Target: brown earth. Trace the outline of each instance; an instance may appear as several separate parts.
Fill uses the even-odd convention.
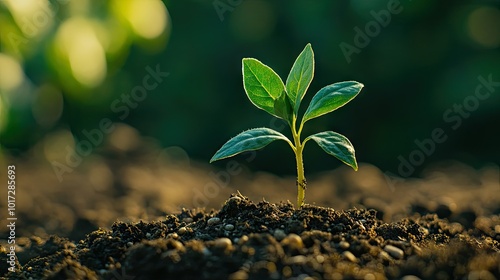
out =
[[[426,168],[419,179],[394,179],[370,164],[361,164],[358,173],[343,167],[309,177],[309,187],[306,193],[306,202],[313,203],[297,210],[286,200],[295,201],[294,177],[279,177],[265,173],[252,173],[243,165],[248,157],[243,156],[221,169],[192,161],[180,147],[162,149],[151,140],[141,138],[129,127],[121,126],[95,154],[86,158],[59,182],[49,162],[56,160],[64,161],[65,154],[52,153],[48,144],[56,142],[63,134],[54,134],[23,158],[1,158],[0,165],[3,171],[10,164],[16,165],[16,273],[7,273],[7,227],[1,226],[0,278],[6,279],[370,279],[500,279],[500,186],[498,165],[490,164],[476,170],[456,162],[446,162]],[[7,213],[6,198],[0,201],[0,213]]]

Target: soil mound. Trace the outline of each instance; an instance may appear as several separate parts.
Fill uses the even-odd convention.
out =
[[[500,279],[500,213],[493,213],[479,217],[462,217],[463,223],[441,219],[434,213],[414,214],[398,221],[387,223],[377,218],[377,210],[354,208],[342,211],[310,205],[295,210],[290,202],[275,204],[264,201],[255,203],[239,193],[231,195],[220,210],[184,209],[178,214],[168,214],[162,219],[150,222],[115,222],[109,230],[100,229],[88,233],[82,241],[75,242],[52,235],[45,239],[35,237],[18,239],[23,251],[18,253],[20,271],[3,275],[3,279],[254,279],[489,279]],[[6,271],[6,247],[0,247],[0,270]]]

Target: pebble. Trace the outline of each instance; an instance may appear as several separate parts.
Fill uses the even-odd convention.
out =
[[[375,275],[371,273],[367,273],[369,274],[365,274],[363,280],[375,280],[377,279]]]
[[[180,249],[184,248],[184,245],[180,242],[176,240],[174,240],[171,244],[174,249],[178,250],[182,250]]]
[[[185,219],[184,217],[183,222],[188,223],[188,224],[193,222],[193,219],[189,217],[186,218]]]
[[[355,255],[349,251],[344,251],[342,254],[344,258],[354,263],[356,263],[358,261]]]
[[[230,224],[226,224],[224,227],[225,230],[230,231],[234,230],[235,226],[234,228],[234,225]]]
[[[151,234],[149,232],[147,233],[146,234],[146,238],[149,238],[147,239],[151,238]]]
[[[230,275],[228,279],[233,280],[244,280],[249,278],[249,277],[247,272],[243,270],[240,270]]]
[[[273,234],[275,239],[279,241],[283,240],[286,236],[285,232],[281,229],[276,229]]]
[[[131,242],[127,242],[127,246],[129,247],[133,246],[133,243]]]
[[[346,241],[341,241],[339,242],[339,246],[341,249],[345,249],[344,250],[349,248],[350,246],[350,244]]]
[[[210,250],[208,248],[204,247],[202,250],[202,253],[206,256],[210,256],[211,254]]]
[[[404,276],[400,279],[403,280],[420,280],[422,279],[418,277],[413,275],[408,275]]]
[[[179,236],[178,235],[175,231],[174,233],[170,233],[167,235],[167,239],[168,238],[178,239]]]
[[[319,264],[321,264],[325,261],[325,257],[322,255],[318,255],[317,254],[316,259]]]
[[[288,264],[297,265],[301,265],[306,263],[307,259],[307,257],[303,255],[295,255],[297,256],[290,257],[287,262]]]
[[[186,233],[187,233],[187,228],[185,227],[181,227],[180,229],[179,227],[178,234],[182,235]]]
[[[384,259],[382,260],[390,261],[392,260],[388,253],[384,251],[380,251],[379,254],[379,258]]]
[[[231,247],[232,243],[230,239],[225,237],[223,238],[219,238],[215,240],[214,241],[215,247],[226,249],[230,247]]]
[[[207,223],[209,226],[218,224],[219,222],[220,224],[220,218],[216,217],[214,217],[209,219],[208,219]]]
[[[397,259],[399,259],[403,258],[404,254],[403,250],[402,250],[399,248],[391,245],[387,245],[384,247],[384,251],[385,251],[391,255],[393,257]]]
[[[468,278],[466,279],[473,280],[494,280],[496,279],[494,275],[490,272],[486,270],[482,270],[480,271],[472,271],[468,274]]]
[[[296,234],[291,233],[282,240],[281,243],[284,245],[289,245],[291,248],[296,249],[302,249],[304,245],[302,240],[301,237]]]

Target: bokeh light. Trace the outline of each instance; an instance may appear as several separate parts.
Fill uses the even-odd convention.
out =
[[[15,21],[25,36],[29,38],[33,38],[38,37],[46,33],[52,25],[54,20],[52,12],[48,1],[30,0],[4,0],[5,3],[10,10]]]
[[[11,91],[18,87],[22,84],[23,80],[23,76],[24,76],[22,68],[19,62],[15,59],[7,55],[0,53],[0,90],[5,91]]]
[[[53,162],[66,163],[66,157],[69,155],[73,155],[72,153],[75,149],[75,140],[72,134],[69,130],[64,129],[49,134],[44,138],[43,143],[43,150],[45,158],[49,162]]]
[[[78,82],[87,87],[92,88],[97,86],[102,82],[106,75],[106,59],[104,50],[98,39],[91,23],[87,19],[77,17],[68,20],[61,25],[58,31],[56,38],[60,52],[67,56],[73,76]]]
[[[132,28],[137,35],[146,39],[153,39],[158,37],[166,30],[168,22],[168,14],[162,2],[158,0],[129,0],[127,1],[120,1],[123,9],[123,14],[130,24]]]
[[[491,7],[483,6],[472,11],[468,18],[468,33],[472,40],[473,40],[480,45],[486,48],[496,48],[500,46],[500,9]]]

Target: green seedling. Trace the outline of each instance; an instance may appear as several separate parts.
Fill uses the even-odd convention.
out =
[[[276,140],[282,140],[288,143],[295,154],[297,167],[297,209],[304,204],[306,186],[307,182],[304,175],[303,156],[303,150],[308,140],[313,140],[327,153],[335,157],[354,169],[358,169],[354,148],[349,140],[341,134],[331,131],[326,131],[310,135],[301,142],[301,135],[305,122],[338,109],[356,97],[363,87],[363,84],[353,81],[338,82],[324,87],[318,91],[312,99],[298,126],[297,119],[300,104],[314,76],[314,55],[311,45],[307,44],[294,63],[285,84],[273,70],[255,58],[246,58],[242,60],[243,83],[246,94],[252,103],[257,107],[276,117],[284,120],[291,128],[293,142],[285,136],[279,132],[268,128],[256,128],[245,131],[232,138],[221,147],[210,160],[210,162],[230,157],[246,151],[257,150],[262,148]]]

